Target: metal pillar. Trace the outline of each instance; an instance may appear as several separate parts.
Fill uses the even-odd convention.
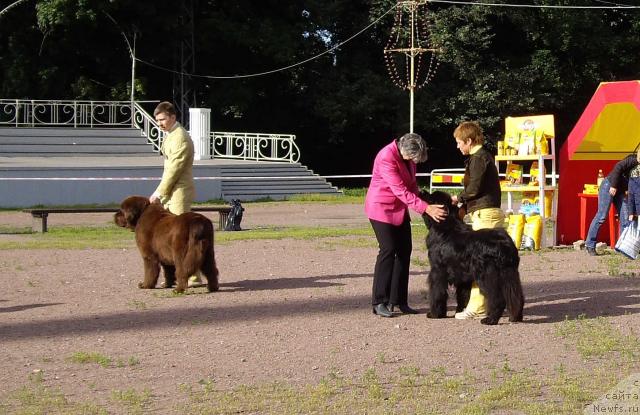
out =
[[[189,123],[189,108],[194,107],[196,103],[195,94],[192,77],[188,75],[194,73],[195,69],[194,28],[194,0],[181,0],[178,5],[180,26],[183,30],[178,46],[176,62],[177,72],[174,76],[173,81],[173,101],[182,124],[187,128]]]

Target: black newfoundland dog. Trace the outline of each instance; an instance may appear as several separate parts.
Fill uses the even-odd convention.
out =
[[[136,242],[144,263],[144,280],[138,284],[139,288],[149,289],[155,288],[159,275],[160,267],[162,267],[167,287],[171,287],[178,282],[174,291],[180,293],[186,290],[189,277],[199,271],[207,277],[208,291],[219,291],[218,274],[214,254],[214,232],[212,222],[201,214],[190,212],[176,215],[166,210],[159,204],[150,204],[148,198],[143,196],[131,196],[124,200],[114,218],[117,225],[134,231]]]
[[[472,281],[476,281],[487,302],[487,316],[481,320],[482,324],[493,325],[497,324],[506,307],[509,313],[509,321],[514,322],[522,321],[523,315],[524,298],[518,269],[519,263],[519,254],[511,238],[504,229],[483,229],[475,231],[460,218],[458,208],[453,204],[449,194],[437,191],[432,194],[422,194],[423,199],[432,204],[441,204],[448,208],[448,214],[445,220],[436,223],[429,215],[424,215],[426,225],[429,230],[426,242],[431,269],[428,278],[430,309],[428,318],[445,318],[447,309],[448,285],[452,283],[456,287],[457,312],[463,311],[469,300]]]

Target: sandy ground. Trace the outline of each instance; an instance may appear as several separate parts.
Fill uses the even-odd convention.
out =
[[[567,318],[605,316],[624,332],[640,332],[640,279],[607,275],[607,264],[603,257],[592,257],[569,249],[523,254],[520,269],[527,299],[524,323],[510,324],[505,317],[498,326],[484,327],[477,321],[427,320],[425,294],[427,268],[412,265],[409,302],[422,313],[385,319],[372,315],[370,304],[372,270],[377,250],[374,244],[343,243],[345,238],[333,240],[283,240],[243,241],[216,245],[221,291],[209,294],[202,289],[191,290],[193,295],[175,297],[167,290],[139,290],[136,285],[141,277],[142,263],[136,248],[94,250],[0,250],[2,293],[0,299],[0,400],[27,382],[30,374],[41,371],[46,385],[61,389],[69,398],[108,405],[111,391],[148,388],[153,394],[156,413],[171,413],[178,384],[193,385],[204,379],[214,380],[219,389],[278,381],[294,384],[316,383],[330,372],[348,377],[361,375],[368,368],[391,372],[403,366],[415,366],[425,371],[442,366],[452,375],[470,371],[489,374],[489,368],[507,363],[516,370],[531,368],[536,373],[550,373],[560,365],[570,368],[588,366],[574,349],[567,347],[554,333],[554,326]],[[246,229],[268,226],[358,226],[368,224],[360,205],[274,204],[247,204],[242,226]],[[103,214],[51,215],[48,226],[111,223],[111,216]],[[69,358],[78,352],[99,353],[114,361],[110,368],[71,362]],[[0,225],[8,227],[30,226],[31,220],[27,214],[0,211]],[[426,260],[425,246],[414,246],[414,258]],[[0,235],[0,240],[29,236]],[[413,226],[423,226],[418,218]]]

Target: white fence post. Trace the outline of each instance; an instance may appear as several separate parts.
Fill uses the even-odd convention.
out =
[[[211,159],[210,140],[210,119],[211,109],[207,108],[189,108],[190,132],[191,137],[194,144],[194,160]]]

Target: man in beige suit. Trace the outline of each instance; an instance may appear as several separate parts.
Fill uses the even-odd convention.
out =
[[[164,159],[164,167],[161,181],[154,193],[148,198],[151,203],[161,202],[164,208],[177,215],[190,211],[195,195],[192,167],[194,158],[194,148],[193,143],[187,131],[177,122],[175,108],[170,102],[160,102],[154,112],[154,117],[161,130],[169,134],[164,138],[161,149]],[[201,285],[202,281],[197,274],[189,278],[189,287]]]
[[[175,108],[170,102],[160,102],[154,112],[154,117],[161,130],[169,134],[164,138],[161,149],[164,159],[164,167],[161,181],[154,193],[149,198],[151,203],[161,202],[166,209],[177,215],[190,211],[195,195],[192,167],[194,158],[194,150],[193,143],[187,131],[177,122]]]

